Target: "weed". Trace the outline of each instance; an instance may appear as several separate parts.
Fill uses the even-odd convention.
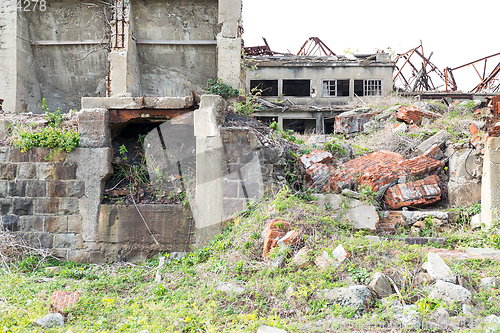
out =
[[[258,109],[262,109],[262,106],[257,102],[257,98],[262,94],[262,90],[255,88],[251,90],[251,94],[240,94],[241,101],[234,103],[235,112],[245,116],[250,117],[254,111]]]
[[[343,147],[342,142],[339,138],[334,138],[330,141],[325,143],[324,146],[324,150],[325,150],[331,153],[334,157],[338,157],[342,156],[346,154],[346,150]]]
[[[289,129],[287,130],[281,130],[279,127],[278,123],[274,121],[274,122],[271,123],[270,128],[274,130],[272,134],[293,143],[299,144],[303,144],[305,142],[304,141],[294,136],[294,131]]]
[[[205,91],[209,94],[213,94],[218,95],[222,97],[227,100],[229,98],[234,97],[239,95],[239,91],[228,84],[219,79],[216,80],[212,79],[208,79],[207,84],[207,88],[206,86]]]

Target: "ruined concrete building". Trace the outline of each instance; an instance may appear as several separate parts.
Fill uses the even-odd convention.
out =
[[[58,107],[64,112],[81,109],[81,97],[160,97],[191,96],[193,92],[201,94],[208,79],[218,77],[236,87],[240,86],[241,18],[241,0],[176,0],[166,1],[116,0],[111,2],[67,0],[61,1],[42,1],[21,7],[16,0],[6,0],[1,2],[0,15],[0,64],[0,98],[4,99],[3,108],[6,112],[25,112],[42,113],[41,100],[45,98],[49,109],[54,110]]]
[[[256,88],[261,90],[261,97],[270,102],[286,101],[285,106],[268,107],[264,110],[257,111],[256,116],[263,120],[275,119],[284,128],[289,128],[303,132],[306,129],[315,129],[317,133],[331,133],[335,115],[342,111],[347,111],[343,107],[353,100],[370,96],[380,96],[388,94],[392,89],[392,76],[394,64],[386,52],[366,55],[356,55],[349,57],[332,55],[328,56],[287,55],[247,56],[247,63],[257,68],[246,73],[245,88],[249,92]]]

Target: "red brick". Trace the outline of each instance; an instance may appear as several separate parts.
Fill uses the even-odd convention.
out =
[[[390,187],[386,192],[384,198],[385,203],[392,209],[398,209],[405,206],[418,206],[431,204],[440,200],[441,198],[441,190],[439,186],[439,177],[436,175],[432,175],[422,180],[411,182]]]
[[[278,240],[285,236],[290,229],[290,223],[284,220],[272,220],[268,225],[265,233],[264,242],[263,253],[263,257],[266,258],[272,248],[276,247]]]
[[[305,171],[305,175],[306,185],[311,188],[316,187],[323,187],[327,183],[330,178],[333,167],[331,166],[320,163],[314,163]]]
[[[443,158],[444,157],[444,153],[443,152],[437,144],[435,144],[432,146],[422,155],[431,158],[435,160],[439,160]]]
[[[411,106],[405,107],[406,106],[401,106],[397,114],[397,119],[405,122],[411,124],[419,123],[424,117],[435,119],[442,116],[438,114],[427,110],[422,110],[415,106]]]
[[[476,125],[474,124],[470,124],[469,129],[471,134],[474,135],[478,133],[479,131]]]
[[[409,127],[407,131],[409,133],[415,133],[419,131],[420,129],[417,125],[413,124],[410,126]]]
[[[50,309],[53,312],[58,312],[62,314],[64,314],[64,310],[69,307],[70,307],[75,304],[78,300],[79,296],[79,294],[75,292],[65,291],[57,291],[55,292],[54,292],[51,300]]]

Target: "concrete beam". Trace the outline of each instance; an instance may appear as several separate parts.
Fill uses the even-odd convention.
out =
[[[238,89],[242,88],[241,79],[241,38],[226,38],[221,35],[217,35],[217,41],[218,59],[217,63],[218,71],[218,78],[229,84],[235,88]]]

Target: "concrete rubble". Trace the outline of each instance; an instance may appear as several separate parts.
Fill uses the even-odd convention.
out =
[[[456,279],[448,265],[444,261],[437,253],[428,253],[427,258],[427,262],[423,266],[432,279],[436,280],[440,280],[451,283],[455,283]]]
[[[444,300],[449,306],[455,302],[463,303],[468,304],[471,302],[472,296],[471,292],[462,286],[440,280],[437,280],[429,296],[430,298],[438,300]]]
[[[362,314],[366,310],[373,299],[373,295],[371,291],[368,287],[361,285],[354,285],[354,286],[330,289],[321,290],[317,291],[317,298],[323,299],[330,300],[342,306],[350,307],[356,310],[356,312]]]

